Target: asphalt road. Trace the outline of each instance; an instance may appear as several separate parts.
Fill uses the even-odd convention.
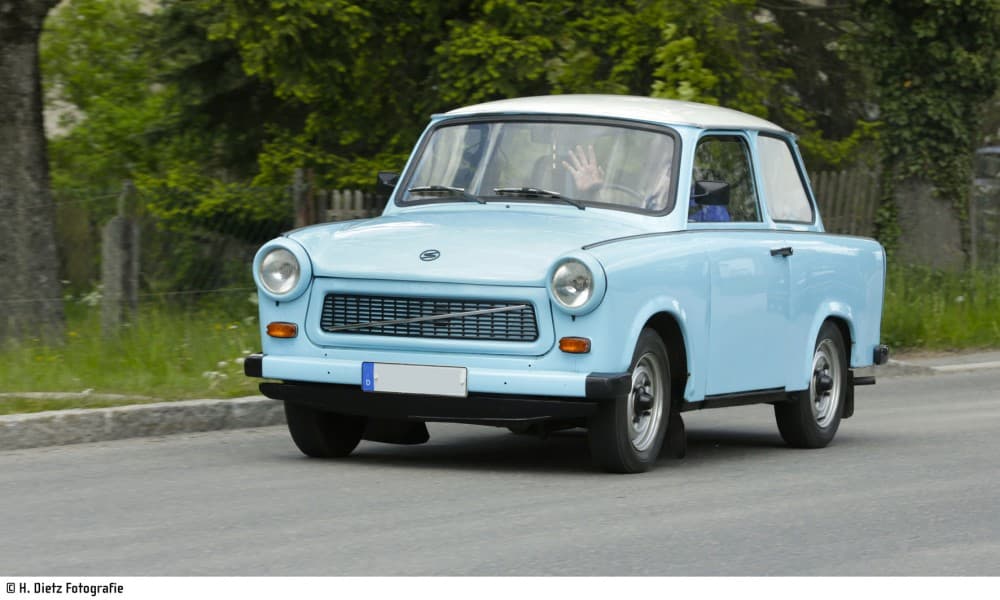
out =
[[[656,471],[636,476],[607,475],[591,470],[583,432],[568,432],[542,440],[491,428],[431,424],[431,443],[413,448],[364,442],[349,460],[328,462],[302,458],[281,427],[150,438],[0,453],[0,575],[791,575],[1000,575],[1000,370],[973,373],[883,378],[876,387],[859,388],[856,417],[844,423],[833,445],[823,450],[795,450],[782,446],[769,406],[688,412],[689,454],[684,461],[663,458]]]

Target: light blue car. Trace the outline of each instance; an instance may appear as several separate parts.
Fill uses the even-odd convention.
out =
[[[857,370],[888,360],[880,335],[886,260],[883,248],[873,240],[825,233],[793,135],[773,123],[726,108],[628,96],[569,95],[495,101],[435,115],[401,174],[379,174],[394,189],[382,217],[295,229],[261,247],[252,270],[258,287],[263,351],[245,360],[246,375],[268,379],[260,387],[265,396],[284,401],[290,435],[301,451],[311,457],[343,457],[362,440],[418,444],[428,439],[426,421],[444,421],[505,427],[517,432],[586,427],[595,464],[612,472],[642,472],[653,466],[665,445],[674,456],[684,455],[683,411],[756,403],[772,403],[781,435],[792,447],[825,447],[854,408],[854,386],[875,382]]]

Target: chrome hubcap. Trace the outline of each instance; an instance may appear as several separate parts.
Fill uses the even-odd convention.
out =
[[[662,379],[662,367],[658,358],[653,353],[645,353],[638,361],[632,372],[631,390],[627,405],[627,414],[629,429],[630,443],[636,451],[643,452],[651,447],[663,417],[664,393],[661,383]]]
[[[841,367],[836,349],[832,341],[825,338],[817,347],[812,366],[813,374],[810,386],[810,404],[814,418],[820,427],[827,427],[833,420],[838,411],[841,392]]]

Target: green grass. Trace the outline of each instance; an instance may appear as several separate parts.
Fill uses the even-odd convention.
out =
[[[101,334],[99,309],[68,305],[66,342],[58,345],[47,345],[35,340],[0,348],[0,414],[19,412],[135,403],[143,397],[167,400],[194,398],[225,398],[257,393],[256,381],[243,376],[241,359],[260,347],[255,305],[245,304],[236,310],[210,309],[185,310],[146,306],[118,336],[106,340]],[[24,392],[87,392],[89,397],[77,399],[41,399],[13,396]],[[101,398],[100,394],[117,394],[134,397],[119,399]]]
[[[915,267],[891,268],[888,274],[882,329],[882,340],[896,350],[956,350],[1000,347],[1000,269],[950,273]]]
[[[243,376],[241,359],[260,347],[256,307],[245,301],[226,308],[181,309],[152,306],[142,308],[131,325],[114,338],[106,339],[100,333],[99,309],[68,302],[66,343],[52,346],[30,341],[0,349],[0,414],[94,407],[191,398],[226,398],[258,393],[255,380]],[[1000,269],[960,273],[947,273],[918,268],[894,268],[889,271],[881,339],[895,350],[949,350],[1000,347]],[[70,398],[31,398],[12,394],[32,392],[83,392],[88,394]],[[105,398],[101,394],[119,394],[124,398]]]

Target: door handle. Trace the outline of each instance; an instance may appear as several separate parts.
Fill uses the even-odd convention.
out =
[[[793,249],[790,247],[784,247],[780,248],[771,249],[770,252],[771,256],[778,256],[787,257],[793,255]]]

